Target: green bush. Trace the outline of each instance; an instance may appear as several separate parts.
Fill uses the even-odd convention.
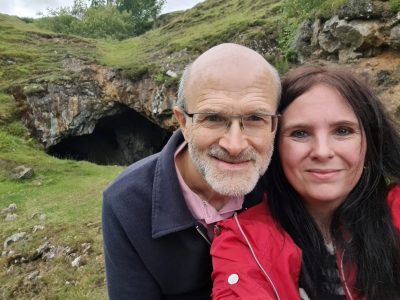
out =
[[[120,40],[128,38],[133,36],[134,26],[130,15],[125,11],[121,12],[114,6],[103,6],[101,7],[93,7],[88,9],[83,17],[81,21],[74,22],[72,29],[73,33],[82,36],[94,38],[108,38]]]
[[[389,1],[391,9],[395,12],[396,12],[400,11],[400,0],[391,0]]]
[[[58,33],[71,34],[94,38],[108,38],[120,40],[139,35],[152,28],[153,24],[161,10],[164,0],[143,0],[131,1],[119,0],[113,1],[93,0],[89,8],[84,0],[74,0],[74,4],[70,7],[63,7],[48,11],[48,15],[34,22],[38,25],[38,26]]]
[[[69,34],[72,33],[73,24],[78,21],[75,17],[70,15],[63,12],[62,13],[56,16],[44,17],[35,21],[35,24],[42,28],[50,30],[54,32]]]

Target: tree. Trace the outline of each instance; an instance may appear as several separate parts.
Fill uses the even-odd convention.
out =
[[[133,22],[135,25],[134,31],[135,35],[139,35],[150,29],[160,12],[166,0],[115,0],[118,10],[122,11],[126,11],[132,16]]]
[[[124,39],[141,34],[150,29],[160,12],[165,0],[74,0],[74,4],[70,7],[62,7],[52,10],[48,10],[49,14],[35,23],[40,26],[56,32],[75,34],[88,37],[101,38]]]

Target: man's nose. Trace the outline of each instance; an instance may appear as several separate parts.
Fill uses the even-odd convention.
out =
[[[232,119],[230,124],[231,125],[227,127],[226,131],[220,139],[218,144],[223,148],[232,156],[236,156],[238,155],[249,146],[248,140],[245,134],[244,134],[241,122],[239,119]]]

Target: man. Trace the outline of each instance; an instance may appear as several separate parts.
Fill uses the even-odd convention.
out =
[[[215,222],[232,216],[234,212],[258,203],[262,197],[262,191],[255,187],[260,176],[266,171],[272,152],[277,118],[275,114],[280,93],[280,81],[276,70],[258,54],[249,48],[233,44],[222,44],[208,50],[195,60],[184,72],[179,89],[177,105],[174,109],[174,114],[179,123],[180,130],[176,131],[162,151],[128,167],[104,193],[103,220],[104,245],[109,299],[186,299],[210,299],[211,289],[211,260],[209,254],[209,245],[214,234]]]

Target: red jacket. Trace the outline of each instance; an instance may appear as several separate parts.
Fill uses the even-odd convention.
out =
[[[236,217],[220,222],[221,234],[215,237],[211,249],[211,253],[213,261],[213,289],[212,296],[214,300],[220,299],[269,300],[275,299],[286,300],[293,300],[300,299],[298,283],[301,269],[302,255],[301,251],[286,232],[274,221],[264,202],[247,210]],[[395,186],[388,195],[388,202],[391,209],[393,221],[396,227],[400,229],[400,186]],[[341,253],[337,253],[337,264],[347,299],[356,299],[356,295],[349,288],[354,278],[354,273],[342,268]]]

